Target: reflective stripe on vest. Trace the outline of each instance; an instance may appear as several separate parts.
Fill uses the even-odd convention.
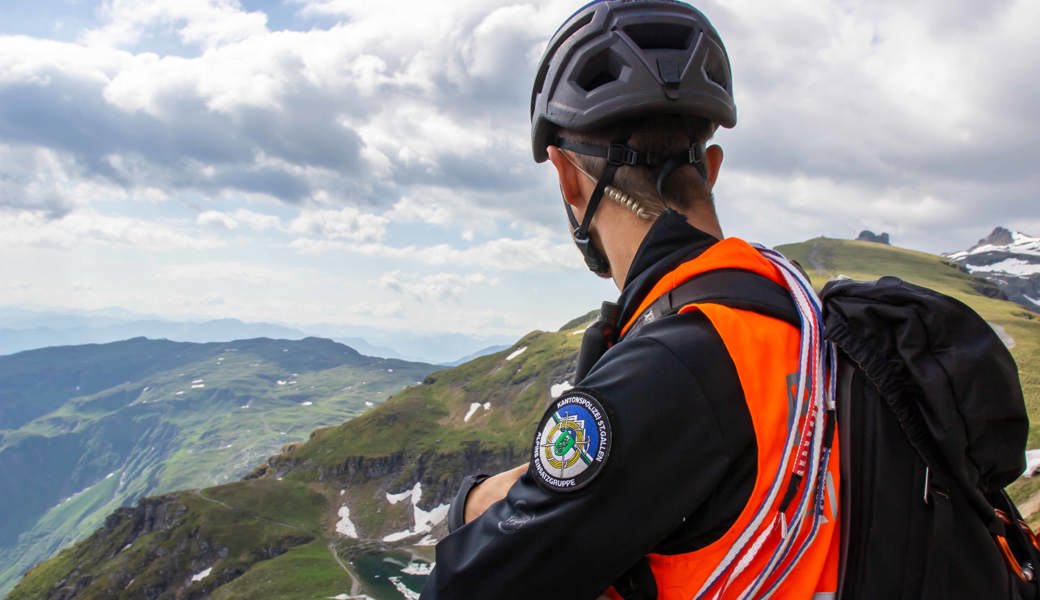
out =
[[[779,507],[793,467],[790,463],[790,431],[797,437],[804,426],[804,415],[796,415],[798,373],[806,367],[799,362],[802,334],[788,323],[762,315],[717,304],[707,303],[685,306],[679,312],[699,311],[707,317],[720,336],[736,367],[755,431],[758,454],[756,480],[748,502],[730,529],[713,543],[696,551],[678,555],[651,554],[648,558],[657,583],[659,600],[766,598],[793,600],[823,598],[836,591],[839,552],[838,501],[839,466],[837,440],[828,454],[822,452],[819,482],[815,497],[803,496],[815,490],[800,490],[797,495],[805,499],[812,514],[788,531]],[[731,238],[715,244],[697,258],[679,266],[660,280],[622,331],[626,333],[654,300],[696,275],[718,269],[741,269],[755,272],[791,289],[782,271],[765,256],[741,240]]]

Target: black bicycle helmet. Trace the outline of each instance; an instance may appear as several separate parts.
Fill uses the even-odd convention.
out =
[[[705,119],[716,126],[733,127],[737,122],[729,60],[719,35],[704,15],[688,4],[674,0],[596,0],[579,9],[553,35],[541,60],[534,83],[531,100],[532,142],[535,162],[547,161],[546,146],[556,143],[558,130],[562,128],[584,131],[606,124],[644,115],[677,115]]]
[[[706,177],[703,142],[691,137],[689,149],[662,157],[627,146],[631,130],[620,132],[609,146],[598,146],[559,138],[560,128],[581,131],[651,115],[677,115],[691,122],[693,118],[706,120],[714,127],[736,125],[729,60],[718,34],[704,15],[688,4],[674,0],[595,0],[576,11],[552,37],[542,58],[532,90],[531,107],[533,156],[538,163],[548,159],[547,146],[551,144],[577,153],[606,159],[606,166],[597,181],[580,224],[569,204],[564,202],[575,242],[590,270],[601,277],[611,276],[611,265],[602,250],[596,247],[590,236],[591,223],[605,191],[622,166],[655,168],[658,192],[663,195],[664,181],[679,167],[688,163]]]

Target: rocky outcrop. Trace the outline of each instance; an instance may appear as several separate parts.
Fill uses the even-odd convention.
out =
[[[998,226],[986,237],[980,240],[975,247],[987,245],[1000,246],[1004,246],[1011,245],[1014,241],[1014,236],[1011,231],[1003,227]]]
[[[876,234],[869,230],[863,230],[856,239],[859,241],[864,241],[886,245],[890,245],[890,237],[888,233]]]

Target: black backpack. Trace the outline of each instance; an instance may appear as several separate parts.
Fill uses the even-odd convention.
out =
[[[1040,546],[1003,489],[1024,472],[1028,421],[1015,360],[989,324],[963,303],[928,289],[887,276],[876,282],[837,281],[827,284],[822,291],[826,335],[846,357],[839,364],[839,438],[842,445],[842,514],[841,599],[992,599],[1039,598],[1035,572],[1040,565]]]
[[[949,296],[886,276],[876,282],[836,281],[826,284],[822,293],[826,337],[840,349],[837,405],[841,452],[842,542],[839,600],[1040,599],[1035,571],[1040,567],[1040,544],[1003,489],[1024,471],[1028,419],[1014,359],[990,325],[970,308]],[[662,297],[649,308],[660,318],[688,304],[712,302],[774,316],[797,325],[799,321],[786,290],[773,282],[744,270],[719,270],[696,276]]]

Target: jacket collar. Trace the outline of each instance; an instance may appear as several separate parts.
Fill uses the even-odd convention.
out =
[[[682,263],[695,258],[719,240],[689,224],[684,215],[669,209],[657,219],[643,240],[634,258],[618,301],[619,309],[619,323],[624,323],[628,321],[643,299],[660,278]]]

